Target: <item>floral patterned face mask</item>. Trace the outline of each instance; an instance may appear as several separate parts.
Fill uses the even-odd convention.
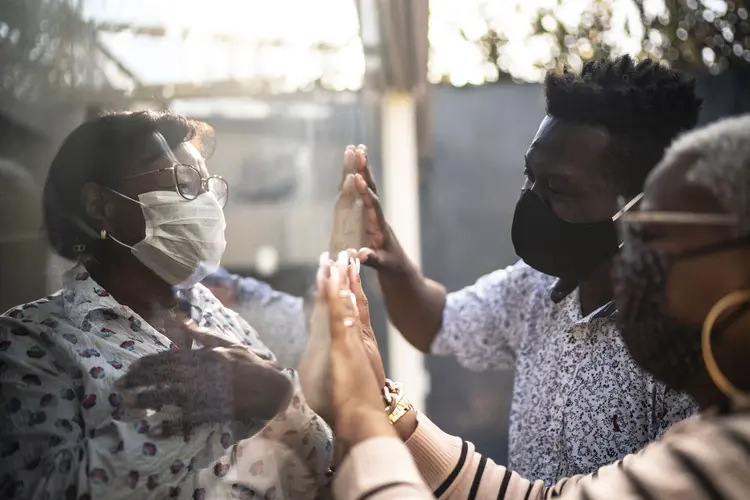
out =
[[[728,225],[736,223],[734,216],[723,214],[693,214],[685,212],[636,212],[629,215],[621,226],[623,247],[615,259],[614,267],[615,300],[618,309],[617,318],[618,330],[633,359],[645,370],[674,390],[683,390],[699,371],[704,369],[701,346],[702,325],[685,324],[668,315],[666,293],[669,274],[676,262],[750,244],[750,238],[730,240],[676,254],[669,254],[663,251],[645,247],[635,225],[626,222],[649,222]],[[714,333],[714,341],[749,308],[739,308],[717,324]]]

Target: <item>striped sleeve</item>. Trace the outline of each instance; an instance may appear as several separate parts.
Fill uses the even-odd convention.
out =
[[[414,461],[396,438],[376,438],[357,445],[345,462],[334,487],[336,499],[388,499],[392,498],[421,500],[431,498],[458,500],[553,500],[736,500],[750,498],[750,414],[738,415],[717,420],[697,419],[693,422],[684,422],[675,430],[639,452],[628,456],[589,475],[562,479],[551,488],[545,488],[542,481],[532,482],[476,453],[472,444],[444,433],[420,413],[418,428],[406,443]]]
[[[531,500],[541,500],[546,493],[542,481],[531,482],[476,452],[473,444],[443,432],[424,415],[419,413],[417,431],[405,442],[422,476],[435,497],[439,499],[462,500],[468,499]]]
[[[600,469],[597,479],[586,477],[579,480],[573,491],[565,492],[561,499],[587,498],[594,500],[609,498],[635,499],[726,500],[750,498],[750,415],[744,414],[711,421],[703,419],[697,420],[682,428],[678,432],[666,434],[663,440],[654,443],[638,453],[625,457],[620,466],[608,466]]]
[[[399,438],[391,437],[379,437],[367,440],[353,447],[334,478],[333,489],[334,497],[338,500],[382,500],[387,499],[426,500],[434,498],[425,486],[407,450]]]
[[[545,488],[542,481],[529,481],[475,452],[472,444],[444,433],[420,413],[417,430],[406,443],[422,476],[436,498],[455,500],[475,499],[534,500],[610,500],[614,498],[625,500],[730,500],[750,498],[750,414],[714,420],[700,419],[683,422],[661,440],[589,475],[580,475],[562,479],[552,487]]]

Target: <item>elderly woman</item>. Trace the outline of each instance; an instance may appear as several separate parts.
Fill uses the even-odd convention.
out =
[[[310,498],[327,482],[331,449],[330,431],[303,401],[293,370],[280,370],[252,328],[235,313],[223,307],[199,281],[217,268],[225,247],[223,209],[229,193],[226,181],[208,173],[205,163],[213,141],[210,127],[166,112],[113,113],[82,124],[67,137],[52,163],[44,191],[44,219],[50,243],[60,255],[78,262],[65,276],[63,290],[48,297],[13,308],[0,318],[0,398],[3,411],[0,498],[212,498],[233,495],[243,498]]]
[[[746,368],[750,347],[750,116],[722,121],[678,139],[648,179],[642,199],[635,199],[621,215],[625,243],[616,265],[616,296],[620,334],[636,362],[671,388],[689,393],[702,406],[703,414],[675,425],[659,441],[594,473],[560,480],[552,489],[523,478],[475,452],[471,444],[444,433],[410,406],[397,386],[386,382],[366,313],[366,301],[354,265],[347,265],[346,254],[335,266],[324,265],[320,287],[330,311],[332,403],[340,448],[348,451],[333,486],[336,498],[425,498],[530,499],[747,499],[750,488],[750,371]]]

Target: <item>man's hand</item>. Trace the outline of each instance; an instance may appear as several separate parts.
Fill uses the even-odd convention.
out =
[[[179,422],[166,422],[163,431],[167,435],[184,431],[203,424],[223,423],[233,421],[271,420],[288,406],[292,395],[292,385],[273,362],[265,360],[246,347],[228,342],[189,322],[184,325],[184,333],[205,347],[193,350],[172,350],[144,357],[136,361],[125,375],[117,381],[117,386],[124,391],[123,399],[126,406],[141,409],[157,409],[165,405],[176,405],[183,409],[183,420]]]
[[[424,352],[428,352],[436,334],[440,328],[446,297],[446,292],[443,286],[425,278],[416,266],[410,261],[399,244],[384,215],[373,176],[368,163],[367,152],[365,146],[351,147],[346,148],[343,179],[347,180],[352,171],[357,171],[354,175],[354,185],[364,204],[364,230],[365,245],[357,252],[361,263],[376,269],[389,318],[410,343]]]
[[[376,183],[368,162],[367,149],[364,145],[354,146],[349,145],[345,151],[341,193],[340,198],[348,194],[350,176],[353,176],[353,186],[363,205],[361,218],[351,224],[361,221],[362,227],[362,233],[357,234],[361,239],[361,243],[357,243],[353,237],[348,240],[342,240],[338,243],[349,243],[343,246],[331,247],[332,252],[338,252],[348,248],[361,248],[359,255],[360,261],[364,264],[375,268],[384,270],[391,269],[396,270],[408,265],[408,261],[385,218],[378,195]]]

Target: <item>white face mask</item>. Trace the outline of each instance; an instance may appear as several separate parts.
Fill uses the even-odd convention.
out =
[[[131,247],[114,238],[113,240],[130,248],[133,255],[151,270],[168,283],[179,288],[189,288],[217,270],[226,245],[224,233],[226,225],[223,210],[212,193],[202,193],[193,200],[186,200],[175,191],[156,191],[140,194],[138,203],[142,206],[145,222],[145,238]]]

